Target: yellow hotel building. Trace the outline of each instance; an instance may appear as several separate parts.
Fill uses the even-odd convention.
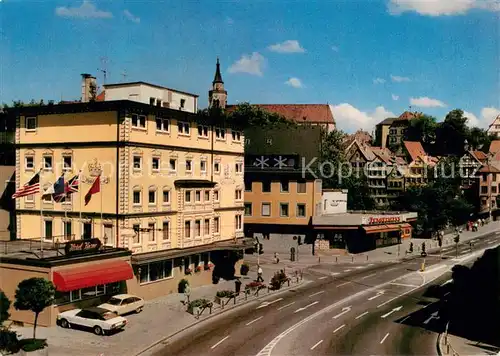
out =
[[[126,100],[65,104],[23,108],[18,112],[16,135],[16,187],[26,184],[41,167],[41,191],[49,188],[64,173],[66,181],[81,171],[80,193],[73,193],[70,202],[57,203],[50,199],[42,200],[40,194],[16,200],[17,238],[64,242],[71,239],[99,238],[106,246],[129,249],[133,252],[132,264],[137,274],[137,286],[128,284],[130,290],[148,298],[176,290],[178,281],[186,276],[186,270],[197,270],[211,261],[219,268],[218,277],[225,277],[240,258],[245,245],[243,238],[244,192],[244,139],[242,131],[223,122],[203,122],[197,114]],[[185,269],[180,274],[166,273],[168,285],[147,285],[152,280],[150,264],[162,261],[172,270],[178,265]],[[98,174],[101,175],[101,193],[95,194],[86,207],[83,201],[85,196]],[[192,286],[206,283],[213,277],[208,272],[204,277],[194,276]],[[227,255],[236,252],[236,256],[230,257],[231,266],[224,266]]]

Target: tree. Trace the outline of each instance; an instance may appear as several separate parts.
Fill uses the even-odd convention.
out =
[[[264,128],[277,125],[278,124],[285,124],[289,126],[297,126],[297,123],[279,114],[271,112],[249,103],[241,103],[232,110],[228,112],[224,112],[228,120],[235,123],[240,126],[245,127],[254,127],[256,126]]]
[[[36,337],[36,328],[39,315],[44,309],[53,303],[55,295],[55,288],[52,282],[42,278],[38,278],[34,277],[34,278],[27,279],[20,282],[16,290],[14,307],[18,310],[27,310],[32,311],[35,315],[34,321],[33,338],[34,340]]]
[[[436,122],[436,118],[431,116],[423,115],[411,120],[410,119],[410,124],[405,132],[405,140],[410,141],[417,141],[422,142],[425,149],[430,149],[435,142],[436,138],[436,130],[438,126]]]
[[[4,325],[2,324],[9,319],[10,315],[9,311],[11,304],[11,302],[7,297],[4,292],[0,290],[0,325]]]
[[[465,151],[465,141],[469,136],[470,130],[467,124],[468,118],[464,116],[464,112],[458,108],[449,112],[446,116],[444,121],[438,125],[436,132],[436,137],[435,152],[439,155],[445,156],[446,155],[451,155],[462,156]]]

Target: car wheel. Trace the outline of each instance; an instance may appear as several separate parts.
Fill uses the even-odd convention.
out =
[[[96,335],[104,335],[103,329],[102,328],[98,326],[94,326],[93,330]]]
[[[70,328],[70,324],[69,323],[66,319],[62,319],[60,323],[61,325],[61,327],[66,328]]]
[[[136,313],[141,313],[143,309],[143,307],[140,307],[136,309]]]

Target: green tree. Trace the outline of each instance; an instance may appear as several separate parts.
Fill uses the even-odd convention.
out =
[[[436,130],[438,126],[437,122],[435,117],[430,116],[426,115],[422,115],[417,118],[410,120],[410,124],[405,132],[405,140],[410,141],[417,141],[422,142],[425,148],[430,149],[434,143],[436,139]]]
[[[2,290],[0,290],[0,326],[4,324],[3,323],[9,319],[10,315],[9,311],[11,304],[11,302]]]
[[[451,155],[462,156],[465,151],[465,140],[469,138],[470,130],[467,124],[468,118],[464,116],[464,112],[458,108],[449,112],[446,116],[444,121],[438,125],[436,132],[436,139],[435,150],[436,154],[443,156]]]
[[[52,282],[42,278],[36,278],[36,277],[21,281],[18,286],[15,293],[15,300],[14,307],[18,310],[27,310],[32,311],[35,315],[33,333],[33,339],[36,339],[36,330],[39,314],[47,307],[53,304],[55,293],[55,288]]]
[[[249,103],[241,103],[232,110],[228,112],[226,110],[225,114],[230,121],[235,123],[240,126],[245,127],[252,127],[256,126],[265,128],[279,124],[285,124],[289,126],[297,126],[297,123],[279,114],[271,112]]]

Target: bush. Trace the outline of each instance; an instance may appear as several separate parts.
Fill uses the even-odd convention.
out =
[[[16,332],[6,329],[0,329],[0,351],[3,351],[9,353],[15,353],[19,352],[20,348],[20,343]]]
[[[20,341],[20,343],[21,349],[26,352],[30,352],[42,349],[48,346],[46,339],[24,339]]]
[[[183,279],[179,282],[178,287],[178,293],[184,293],[186,286],[190,284],[189,283],[186,279]]]
[[[229,290],[225,290],[221,291],[217,291],[216,296],[220,298],[229,298],[233,296],[234,292]]]
[[[248,265],[246,264],[242,264],[240,268],[240,274],[244,276],[248,275],[248,273],[250,269]]]

